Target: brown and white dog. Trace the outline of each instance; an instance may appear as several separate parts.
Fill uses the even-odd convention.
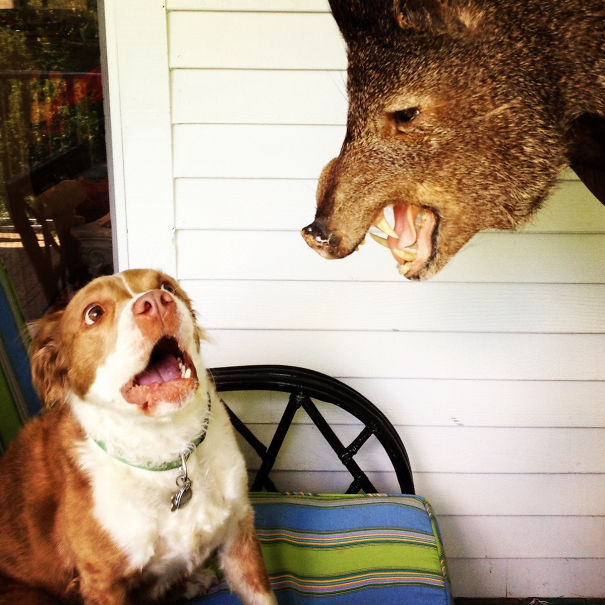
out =
[[[200,331],[189,299],[173,278],[154,270],[131,270],[96,279],[78,292],[64,310],[40,320],[32,349],[32,373],[47,410],[24,428],[0,460],[0,603],[30,604],[79,603],[102,605],[154,602],[181,596],[191,597],[204,589],[209,578],[203,564],[214,551],[229,584],[246,605],[275,604],[254,529],[252,510],[247,497],[246,469],[226,412],[207,374],[200,355]]]

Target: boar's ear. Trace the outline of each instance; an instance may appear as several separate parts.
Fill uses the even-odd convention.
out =
[[[476,29],[482,20],[482,13],[478,10],[467,0],[394,0],[393,5],[395,18],[400,28],[407,30],[417,30],[435,33],[447,33],[451,35],[464,35]]]
[[[473,6],[473,0],[329,0],[332,13],[343,36],[347,42],[364,34],[385,37],[395,35],[402,30],[417,30],[436,34],[445,33],[452,35],[467,35],[477,29],[482,19],[482,11]]]
[[[68,384],[67,375],[68,370],[60,344],[59,324],[64,311],[59,311],[43,318],[34,324],[35,333],[31,347],[31,366],[33,383],[38,392],[45,407],[50,407],[58,403],[64,402]]]
[[[395,33],[398,28],[394,19],[393,0],[329,0],[330,7],[334,18],[343,36],[347,41],[354,37],[364,33],[382,34]]]

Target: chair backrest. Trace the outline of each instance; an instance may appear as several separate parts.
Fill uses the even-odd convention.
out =
[[[30,340],[25,324],[22,310],[5,267],[0,260],[0,410],[1,414],[0,431],[0,451],[3,451],[25,421],[41,409],[40,401],[32,384],[28,352]]]
[[[263,444],[227,405],[233,426],[253,448],[261,460],[260,466],[251,484],[251,491],[279,491],[270,475],[297,410],[304,409],[314,424],[351,475],[353,479],[345,493],[374,493],[379,492],[355,459],[355,455],[371,436],[375,436],[384,449],[393,467],[402,493],[414,494],[414,484],[410,465],[406,450],[396,430],[380,410],[360,393],[342,382],[319,372],[292,366],[274,365],[250,365],[214,368],[209,370],[219,392],[238,391],[276,391],[288,394],[281,417],[269,445]],[[361,422],[364,427],[347,446],[341,441],[320,411],[314,400],[335,405],[349,413]]]
[[[310,605],[317,602],[339,605],[355,605],[375,603],[405,603],[409,605],[452,605],[446,561],[436,521],[427,500],[415,494],[407,453],[399,436],[385,416],[366,398],[343,382],[315,371],[290,366],[258,365],[210,369],[218,389],[247,423],[230,411],[232,423],[259,456],[260,464],[252,482],[251,502],[254,508],[255,524],[270,581],[280,604]],[[337,455],[352,480],[346,493],[300,493],[301,488],[307,491],[307,456],[299,448],[308,446],[308,457],[324,461],[325,447],[316,438],[318,432]],[[362,467],[379,452],[377,442],[383,447],[397,477],[402,494],[381,494]],[[204,597],[178,604],[235,605],[240,602],[223,581],[212,587]],[[300,467],[293,477],[296,492],[275,493],[279,470],[296,468]],[[364,456],[360,449],[371,437],[370,456]],[[283,445],[284,462],[275,464]],[[301,410],[312,420],[312,427],[308,422]],[[290,431],[303,437],[302,443]],[[266,445],[256,435],[264,437]]]

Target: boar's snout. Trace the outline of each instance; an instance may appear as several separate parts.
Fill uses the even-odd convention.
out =
[[[350,251],[345,250],[341,247],[342,237],[329,229],[325,222],[320,219],[316,219],[313,223],[303,228],[301,232],[302,236],[307,244],[314,250],[323,257],[329,259],[334,259],[341,258],[347,255]]]

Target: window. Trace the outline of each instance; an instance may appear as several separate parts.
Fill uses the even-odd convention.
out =
[[[0,0],[0,186],[0,260],[6,265],[28,320],[63,305],[73,291],[97,275],[112,272],[113,268],[99,43],[96,0]]]

